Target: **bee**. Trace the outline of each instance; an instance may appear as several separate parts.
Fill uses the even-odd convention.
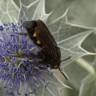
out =
[[[66,80],[67,79],[68,79],[64,73],[60,70],[61,56],[60,48],[58,46],[54,38],[47,27],[44,22],[40,20],[35,20],[37,21],[33,20],[35,21],[26,21],[22,24],[23,26],[26,30],[29,37],[33,42],[36,46],[40,47],[42,49],[38,52],[37,56],[42,59],[42,63],[45,64],[46,64],[52,69],[59,69],[61,73],[62,73]],[[66,58],[68,59],[71,57]]]

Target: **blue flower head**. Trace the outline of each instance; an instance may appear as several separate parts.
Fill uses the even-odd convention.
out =
[[[26,30],[18,24],[14,24],[12,23],[10,24],[4,24],[0,26],[0,78],[4,83],[4,88],[6,89],[7,93],[8,96],[17,96],[21,95],[21,90],[20,92],[21,85],[24,86],[23,96],[30,96],[30,94],[34,94],[36,91],[40,86],[40,84],[47,84],[45,79],[44,74],[47,74],[45,73],[52,75],[50,71],[49,73],[49,70],[46,65],[42,64],[39,64],[37,61],[38,58],[36,58],[32,55],[35,49],[36,52],[35,53],[40,49],[36,47],[33,43],[28,37],[28,36],[18,34],[21,32],[26,32]]]

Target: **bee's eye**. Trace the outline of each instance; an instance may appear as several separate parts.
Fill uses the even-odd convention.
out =
[[[35,31],[33,34],[33,37],[36,37],[37,35]]]

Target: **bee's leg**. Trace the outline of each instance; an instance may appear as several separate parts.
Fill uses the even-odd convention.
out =
[[[21,33],[16,33],[20,35],[28,36],[28,33],[20,32]]]
[[[28,55],[24,53],[20,53],[20,54],[15,55],[17,54],[14,55],[10,55],[12,56],[20,58],[26,58],[26,57],[30,59],[38,58],[36,57],[38,56],[33,53],[28,54]]]
[[[67,78],[69,78],[66,74],[61,71],[60,66],[59,69],[60,73],[64,76],[66,80],[70,80]]]
[[[66,61],[72,58],[71,57],[71,56],[70,56],[62,60],[60,61],[62,62]]]

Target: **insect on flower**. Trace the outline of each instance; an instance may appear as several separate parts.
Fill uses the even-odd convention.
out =
[[[0,34],[2,38],[0,38],[0,78],[3,82],[4,84],[4,88],[8,96],[29,96],[32,94],[37,94],[38,92],[38,88],[39,90],[41,85],[42,86],[46,87],[49,82],[45,77],[46,76],[54,78],[55,81],[57,79],[53,77],[53,72],[50,71],[50,69],[59,69],[59,70],[64,76],[67,79],[66,75],[60,70],[60,63],[62,62],[60,48],[58,47],[56,42],[51,34],[44,23],[40,20],[36,20],[38,21],[26,21],[21,25],[8,24],[5,24],[1,27],[4,29],[0,30]],[[24,86],[24,90],[22,89],[23,92],[22,93],[20,88],[23,88]],[[68,58],[66,59],[64,59],[64,61],[68,59],[70,59]],[[37,50],[32,50],[35,48]]]
[[[33,41],[35,45],[38,45],[36,46],[41,48],[41,50],[37,53],[36,58],[37,56],[40,60],[39,63],[41,64],[45,64],[52,69],[59,69],[59,70],[65,78],[66,79],[68,79],[64,73],[60,70],[60,64],[61,62],[66,60],[71,58],[69,57],[61,61],[61,54],[60,49],[57,45],[56,41],[55,40],[51,34],[47,27],[43,22],[44,21],[38,20],[36,21],[26,21],[23,23],[23,27],[26,29],[27,33],[28,34],[21,33],[21,35],[28,35],[32,41]]]

